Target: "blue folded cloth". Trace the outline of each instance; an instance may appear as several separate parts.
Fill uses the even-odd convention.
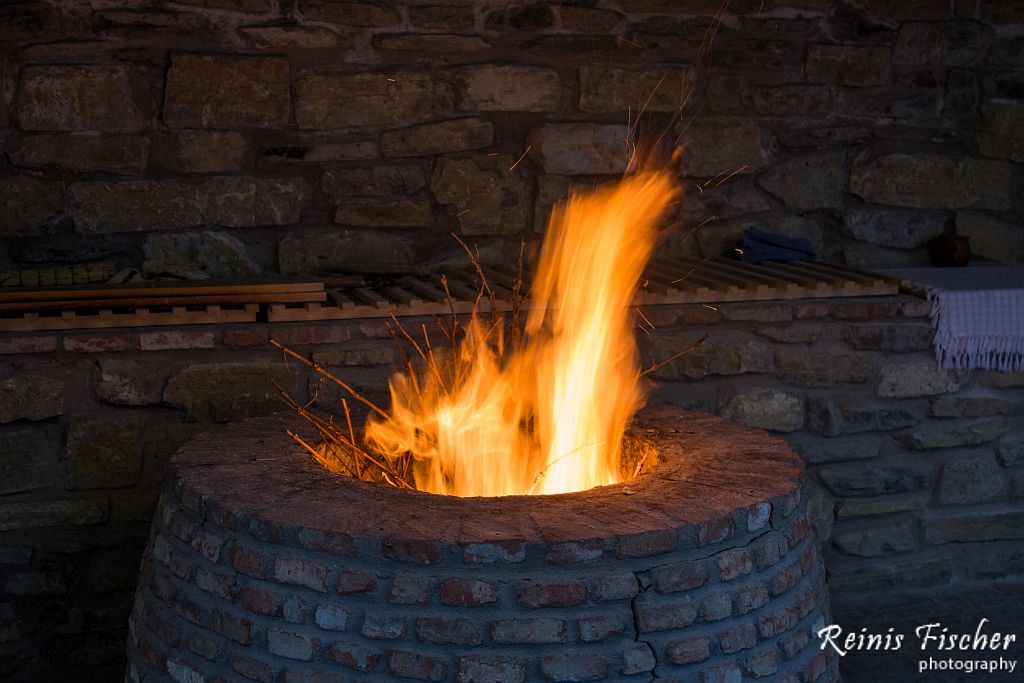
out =
[[[740,259],[746,262],[758,263],[764,261],[774,260],[785,261],[812,261],[815,257],[815,252],[810,242],[806,239],[789,237],[766,232],[750,227],[744,233],[742,240],[743,249],[740,253]]]

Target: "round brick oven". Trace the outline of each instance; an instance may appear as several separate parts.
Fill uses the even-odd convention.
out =
[[[829,620],[824,574],[799,489],[802,462],[781,440],[714,416],[662,406],[647,409],[637,416],[632,434],[658,448],[659,463],[630,482],[572,494],[526,497],[460,498],[405,491],[323,472],[284,432],[294,421],[280,417],[246,421],[199,437],[176,454],[145,557],[131,621],[127,681],[250,681],[295,683],[420,680],[488,683],[592,680],[730,683],[761,678],[792,683],[839,680],[832,651],[820,651],[812,632]]]

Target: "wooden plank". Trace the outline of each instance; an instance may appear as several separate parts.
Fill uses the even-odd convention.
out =
[[[60,301],[40,301],[0,303],[0,312],[13,312],[34,310],[93,309],[104,307],[133,308],[140,308],[158,306],[174,306],[218,304],[270,303],[293,302],[313,302],[326,300],[326,292],[305,292],[262,294],[229,294],[202,296],[178,297],[155,296],[134,298],[126,300],[96,299],[75,299]]]
[[[198,281],[169,283],[164,282],[130,283],[122,285],[98,284],[86,284],[69,287],[29,287],[18,289],[0,289],[0,303],[28,302],[33,301],[118,299],[195,296],[320,292],[324,290],[323,281],[304,278],[289,278],[285,279],[263,280],[239,283]]]
[[[110,310],[85,313],[72,311],[49,315],[40,315],[36,313],[27,313],[20,316],[0,318],[0,332],[56,331],[82,329],[100,329],[126,327],[192,325],[222,323],[241,323],[256,322],[258,318],[258,311],[248,311],[243,308],[222,309],[216,316],[204,310],[196,311],[185,311],[183,315],[176,316],[168,312],[155,312],[145,309],[132,312],[121,313]]]

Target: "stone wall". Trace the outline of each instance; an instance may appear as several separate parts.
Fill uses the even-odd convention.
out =
[[[549,205],[572,183],[586,183],[623,170],[626,139],[639,108],[646,116],[632,131],[641,142],[660,136],[683,147],[679,170],[689,196],[680,209],[674,251],[717,254],[749,225],[810,238],[823,258],[876,267],[925,261],[924,243],[950,226],[971,237],[976,255],[997,261],[1024,261],[1024,168],[1024,10],[1013,0],[902,1],[758,0],[677,2],[673,0],[350,2],[319,0],[155,0],[144,3],[74,0],[3,3],[0,16],[0,263],[5,269],[101,261],[158,275],[190,277],[385,269],[440,261],[459,252],[449,232],[472,236],[488,260],[501,260],[543,228]],[[699,224],[695,240],[681,238]]]
[[[810,472],[806,487],[834,598],[873,591],[955,586],[962,591],[993,579],[1020,581],[1024,576],[1024,415],[1024,378],[1019,373],[943,372],[934,368],[925,301],[903,297],[648,307],[643,312],[658,329],[639,336],[646,363],[663,359],[708,334],[697,350],[657,371],[656,397],[781,433],[807,461]],[[266,343],[272,337],[326,363],[363,391],[382,400],[394,350],[383,321],[358,321],[125,330],[0,337],[0,617],[0,677],[62,676],[74,667],[90,667],[104,681],[122,675],[127,617],[138,568],[168,456],[189,437],[220,423],[264,413],[272,407],[270,378],[333,409],[338,394],[311,381],[301,365],[287,362]]]

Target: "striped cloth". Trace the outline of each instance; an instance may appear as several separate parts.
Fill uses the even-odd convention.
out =
[[[934,344],[936,359],[941,368],[962,370],[977,369],[1008,371],[1024,371],[1024,265],[958,268],[919,268],[890,271],[925,288],[931,305],[930,317],[935,331]]]

